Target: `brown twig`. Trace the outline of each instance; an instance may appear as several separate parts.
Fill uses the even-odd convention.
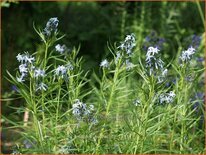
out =
[[[24,114],[24,126],[27,126],[27,124],[29,117],[29,111],[26,107]]]

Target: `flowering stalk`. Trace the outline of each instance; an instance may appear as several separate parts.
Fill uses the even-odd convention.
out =
[[[115,105],[117,110],[116,111],[116,120],[115,124],[117,128],[118,124],[119,110],[119,101],[116,101],[115,98],[117,95],[117,90],[120,89],[121,85],[121,82],[125,80],[126,76],[124,76],[126,71],[130,71],[135,66],[128,60],[130,60],[133,54],[133,49],[136,44],[134,33],[126,36],[124,41],[122,42],[120,46],[119,45],[115,51],[117,53],[113,53],[111,49],[110,50],[113,55],[114,55],[114,59],[111,63],[106,59],[105,59],[100,63],[100,67],[104,68],[103,69],[103,74],[101,84],[106,83],[110,80],[109,79],[107,76],[107,73],[113,73],[113,77],[112,77],[110,86],[108,87],[112,88],[109,90],[110,94],[109,93],[108,98],[105,97],[104,92],[104,88],[101,87],[102,91],[103,98],[105,99],[106,106],[105,113],[105,117],[108,118],[110,113],[110,111],[112,104],[116,103]],[[103,127],[100,132],[99,138],[96,147],[95,152],[96,154],[99,150],[100,145],[102,138],[104,135],[105,130]],[[111,71],[110,70],[111,66],[112,67],[113,64],[115,67],[115,69]],[[116,51],[116,50],[121,50],[117,52]],[[104,127],[106,124],[107,123],[104,123]]]

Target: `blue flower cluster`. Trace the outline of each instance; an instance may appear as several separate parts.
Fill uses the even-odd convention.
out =
[[[21,77],[17,77],[17,81],[20,82],[24,82],[25,80],[25,78],[29,72],[30,71],[34,68],[33,63],[35,60],[35,58],[31,56],[30,56],[28,52],[24,52],[24,54],[19,54],[16,56],[17,60],[21,63],[19,66],[19,71],[21,75],[19,76]]]
[[[59,65],[55,70],[55,75],[60,78],[63,78],[67,80],[69,78],[67,73],[68,71],[72,71],[74,69],[73,65],[69,62],[64,66],[65,65]]]
[[[199,46],[202,39],[202,37],[195,34],[193,35],[192,35],[184,39],[183,44],[184,47],[192,47],[196,49],[198,49]]]
[[[180,58],[182,61],[183,62],[189,62],[192,56],[193,55],[194,55],[196,50],[194,49],[196,48],[190,47],[191,48],[186,49],[188,50],[182,51]]]
[[[196,50],[199,46],[201,41],[201,36],[196,35],[192,35],[192,39],[190,40],[192,40],[190,46],[194,47]]]
[[[131,35],[127,35],[124,41],[125,42],[122,42],[120,46],[117,48],[119,48],[124,51],[125,51],[128,56],[132,56],[130,55],[134,52],[131,50],[135,47],[136,43],[135,35],[132,33]]]
[[[174,91],[170,91],[169,93],[165,93],[161,94],[159,100],[160,98],[160,104],[167,103],[172,103],[174,101],[176,94],[175,95]]]
[[[148,47],[153,46],[151,47],[155,47],[161,50],[162,49],[165,42],[165,39],[158,36],[156,32],[154,31],[152,31],[144,40],[142,48],[144,51],[147,51]]]
[[[49,37],[53,34],[51,33],[56,33],[57,31],[57,29],[59,21],[57,18],[58,17],[53,17],[55,18],[50,18],[46,25],[46,27],[44,29],[43,34],[47,37]]]
[[[79,121],[85,119],[86,117],[87,121],[88,121],[94,124],[98,123],[97,122],[97,121],[93,116],[92,114],[94,110],[94,106],[92,105],[91,104],[88,108],[86,104],[82,102],[78,99],[76,99],[76,100],[72,106],[73,108],[73,112],[72,112],[73,114]]]
[[[35,58],[28,54],[30,53],[26,52],[23,54],[18,54],[16,58],[17,58],[17,59],[21,64],[19,66],[20,77],[17,77],[17,81],[21,83],[25,81],[25,78],[29,75],[37,80],[36,88],[36,92],[37,91],[41,90],[46,91],[48,87],[47,86],[47,85],[43,83],[41,79],[45,77],[46,75],[45,76],[45,71],[39,68],[35,67],[34,62],[35,62]]]
[[[68,54],[70,52],[70,48],[69,50],[66,45],[62,44],[64,45],[57,44],[55,47],[55,49],[58,53],[63,54]]]
[[[46,75],[44,70],[35,66],[34,64],[35,62],[35,58],[28,54],[30,53],[26,52],[23,54],[19,54],[16,56],[17,60],[21,63],[19,67],[20,76],[18,78],[17,76],[17,81],[21,83],[25,81],[28,74],[29,75],[36,80],[36,91],[45,91],[49,88],[48,87],[43,81],[45,80],[43,80]],[[51,37],[55,32],[56,34],[59,20],[55,17],[54,18],[50,18],[46,25],[46,26],[43,31],[43,34],[47,37]],[[60,65],[54,70],[55,74],[58,78],[63,78],[67,80],[68,78],[68,76],[67,72],[73,70],[74,68],[73,64],[69,62],[65,65]],[[61,54],[65,54],[70,50],[65,46],[67,45],[62,45],[58,44],[55,46],[55,50]]]
[[[124,41],[122,42],[121,42],[120,46],[117,47],[118,50],[119,50],[115,55],[114,63],[117,65],[121,60],[121,64],[123,61],[123,64],[126,68],[126,70],[129,70],[133,68],[134,66],[134,65],[131,61],[131,57],[133,53],[133,48],[135,47],[136,43],[135,35],[133,33],[131,34],[126,36]],[[111,63],[106,59],[105,59],[100,63],[100,67],[105,68],[109,68]]]
[[[160,69],[160,70],[164,70],[163,69],[164,62],[161,60],[159,51],[161,51],[156,47],[149,47],[147,51],[146,58],[146,68],[150,69],[149,70],[149,75],[151,75],[155,73],[156,71]]]
[[[117,48],[121,50],[122,51],[117,52],[115,60],[115,62],[118,62],[119,59],[124,58],[125,58],[124,65],[126,66],[126,70],[128,71],[132,69],[134,66],[134,65],[131,61],[131,57],[133,53],[133,50],[136,45],[136,43],[135,34],[133,33],[131,34],[126,36],[124,42],[122,42],[120,46]]]

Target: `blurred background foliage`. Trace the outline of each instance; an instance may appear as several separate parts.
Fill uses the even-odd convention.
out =
[[[83,55],[85,59],[85,69],[93,69],[97,68],[101,60],[107,53],[107,43],[108,41],[112,43],[116,42],[118,43],[124,38],[126,34],[135,33],[137,37],[138,44],[138,48],[142,48],[142,43],[147,35],[154,31],[160,36],[166,39],[167,44],[170,48],[166,52],[170,55],[175,55],[178,45],[178,41],[182,42],[187,37],[193,34],[202,35],[204,31],[204,27],[197,4],[194,2],[20,2],[10,3],[9,7],[2,7],[2,75],[6,75],[6,70],[13,71],[17,68],[16,55],[24,51],[28,51],[32,53],[36,50],[37,45],[40,41],[33,28],[33,21],[37,27],[44,28],[48,19],[51,17],[56,17],[60,20],[59,29],[61,32],[66,34],[66,38],[63,40],[66,45],[71,48],[75,46],[81,45],[80,55]],[[3,77],[2,82],[2,92],[8,91],[11,87]],[[204,4],[202,1],[201,4],[202,10],[204,10]]]
[[[151,2],[28,2],[4,1],[1,3],[2,15],[2,20],[1,24],[2,28],[1,51],[2,65],[2,84],[1,88],[2,92],[2,98],[6,98],[11,97],[14,93],[13,87],[5,78],[7,69],[14,75],[18,66],[16,59],[16,55],[24,51],[35,52],[41,42],[33,28],[33,22],[37,27],[44,28],[48,19],[52,17],[58,17],[59,21],[59,30],[67,35],[61,42],[71,48],[80,44],[81,47],[79,55],[85,58],[84,69],[98,70],[100,61],[109,53],[107,47],[108,42],[112,44],[115,42],[118,44],[124,39],[125,35],[132,33],[136,34],[137,44],[137,48],[143,49],[143,44],[147,36],[155,32],[160,38],[164,38],[166,43],[164,53],[165,57],[173,57],[176,55],[178,47],[188,48],[182,44],[186,38],[192,35],[203,35],[204,31],[204,16],[204,2]],[[20,106],[20,102],[15,102],[7,101],[2,103],[2,114],[11,114],[10,118],[15,116],[10,113],[16,111],[8,108],[10,104]],[[22,119],[22,116],[13,119],[15,120]],[[0,121],[4,123],[4,119]]]

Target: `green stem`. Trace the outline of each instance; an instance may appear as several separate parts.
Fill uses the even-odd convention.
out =
[[[42,93],[41,97],[42,101],[41,100],[42,106],[42,120],[43,118],[42,122],[43,132],[45,135],[45,112],[44,114],[45,108],[44,97],[43,93],[44,94],[42,89]]]
[[[140,154],[142,154],[144,150],[144,143],[147,136],[147,131],[146,133],[147,127],[147,123],[150,111],[150,107],[152,103],[152,100],[154,96],[154,92],[155,84],[154,78],[152,75],[151,79],[149,95],[149,99],[146,103],[143,109],[142,110],[142,114],[141,112],[142,117],[141,121],[144,123],[141,125],[140,124],[140,128],[139,133],[142,133],[142,136],[140,150]],[[139,144],[139,135],[138,135],[136,144]],[[136,152],[138,150],[135,150],[135,154]]]
[[[116,86],[116,82],[119,74],[119,70],[117,67],[117,71],[115,73],[113,82],[111,90],[111,92],[108,103],[107,102],[106,116],[109,114],[109,110],[112,103],[113,97],[115,92]]]
[[[172,134],[171,132],[170,146],[170,152],[171,154],[174,146],[173,141],[175,132],[174,131],[176,128],[176,122],[175,124],[177,117],[176,116],[178,115],[174,115],[174,119],[172,131],[171,130]]]
[[[184,90],[184,98],[183,102],[184,104],[182,109],[181,110],[181,115],[183,119],[181,123],[181,133],[180,148],[180,153],[183,153],[184,149],[185,137],[186,126],[185,121],[184,119],[186,114],[187,108],[187,92],[188,94],[187,89],[187,83],[185,81],[185,77],[187,76],[186,67],[187,66],[185,66],[182,71],[181,84],[181,91]]]
[[[34,96],[33,90],[35,90],[35,83],[32,79],[31,77],[30,79],[30,95],[32,104],[33,116],[34,126],[36,133],[35,131],[37,138],[38,136],[39,143],[40,141],[41,148],[43,151],[44,153],[43,139],[43,135],[41,131],[41,126],[40,126],[38,121],[37,110],[35,100],[36,99],[32,97]]]
[[[45,43],[45,53],[44,60],[44,64],[43,68],[45,69],[46,68],[47,60],[48,47],[48,45],[49,44]]]
[[[112,103],[114,93],[116,85],[116,83],[119,73],[119,69],[117,66],[117,71],[115,71],[113,82],[111,90],[111,93],[109,97],[109,101],[107,103],[106,114],[105,114],[107,118],[108,116],[110,107]],[[103,136],[104,130],[104,128],[102,128],[100,134],[98,141],[97,146],[95,150],[96,153],[98,153],[99,148],[101,140]],[[105,126],[105,122],[104,125],[102,126]],[[105,75],[104,71],[103,72]]]
[[[57,125],[58,118],[59,112],[60,101],[61,87],[61,79],[60,82],[59,86],[60,86],[58,90],[58,95],[57,102],[56,115],[56,127]]]
[[[72,78],[72,76],[69,72],[69,78],[70,76],[69,80],[68,91],[72,93],[69,93],[69,99],[70,103],[69,101],[70,105],[74,100],[75,99],[77,98],[76,92],[75,91],[77,90],[74,90],[79,88],[75,87],[75,81],[73,76]]]

